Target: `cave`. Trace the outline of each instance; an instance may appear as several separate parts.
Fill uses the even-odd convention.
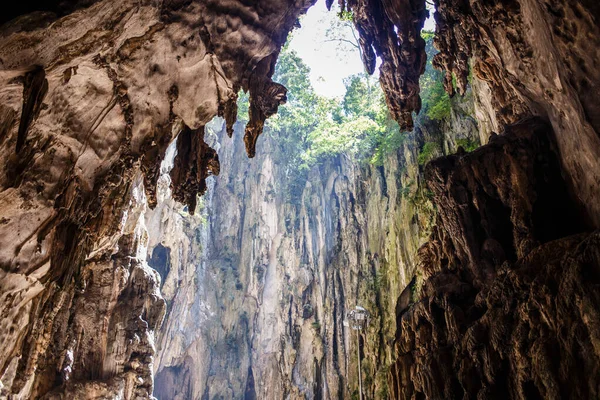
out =
[[[156,271],[157,271],[161,278],[161,286],[167,278],[169,271],[171,267],[171,252],[169,248],[164,246],[159,243],[152,251],[151,256],[147,261],[149,266]]]
[[[600,77],[600,8],[595,0],[54,0],[19,2],[0,15],[0,367],[0,399],[600,399]]]

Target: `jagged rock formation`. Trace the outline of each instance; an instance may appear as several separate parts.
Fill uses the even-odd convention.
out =
[[[391,115],[399,123],[401,130],[413,130],[413,112],[419,113],[421,106],[421,100],[419,96],[419,78],[424,73],[426,64],[425,41],[420,34],[428,14],[425,1],[355,0],[339,0],[342,12],[347,10],[353,12],[353,20],[360,37],[359,42],[364,65],[367,72],[371,74],[375,71],[377,57],[381,59],[380,74],[380,80],[386,96],[386,101]],[[329,8],[333,5],[333,0],[326,0]]]
[[[426,279],[421,293],[423,298],[406,312],[397,315],[397,345],[399,358],[391,372],[394,398],[461,398],[465,395],[487,398],[592,398],[598,397],[597,374],[600,363],[597,341],[600,323],[597,274],[600,270],[598,233],[573,235],[585,228],[562,179],[557,157],[550,142],[550,127],[535,119],[509,127],[488,145],[470,154],[450,156],[431,162],[427,171],[429,186],[439,207],[437,225],[428,243],[419,250],[419,267]]]
[[[237,92],[242,88],[249,90],[253,104],[248,136],[248,154],[253,156],[253,146],[265,120],[285,98],[280,87],[270,81],[273,65],[290,29],[312,1],[263,1],[259,3],[196,1],[104,1],[85,1],[63,9],[61,2],[50,2],[45,6],[62,14],[60,18],[51,12],[30,13],[0,27],[0,226],[1,306],[7,318],[2,319],[0,369],[3,396],[22,398],[102,396],[124,398],[148,398],[152,391],[153,336],[164,314],[164,303],[158,291],[158,275],[145,264],[147,236],[141,219],[147,202],[155,206],[159,165],[170,142],[179,134],[180,150],[174,171],[177,198],[193,206],[208,174],[219,172],[217,156],[203,141],[201,128],[216,115],[223,115],[231,126],[235,120]]]
[[[244,144],[239,135],[234,136],[234,146],[222,147],[218,144],[223,172],[213,183],[203,202],[203,219],[163,210],[152,219],[162,223],[146,225],[157,228],[149,234],[161,242],[149,247],[149,254],[164,247],[179,260],[171,259],[165,294],[169,309],[158,343],[155,395],[160,399],[215,398],[309,398],[349,398],[356,389],[356,338],[343,323],[346,311],[360,301],[373,311],[375,324],[369,334],[370,340],[364,352],[371,362],[369,390],[373,393],[387,384],[387,375],[378,365],[391,363],[389,347],[383,340],[391,341],[394,335],[395,295],[377,299],[377,293],[384,290],[397,291],[410,281],[414,268],[412,258],[421,242],[418,235],[404,235],[404,228],[413,219],[414,211],[399,185],[409,176],[402,176],[397,155],[384,174],[377,168],[362,170],[350,160],[336,158],[322,168],[313,170],[297,203],[290,203],[283,171],[273,167],[284,162],[287,153],[278,143],[278,138],[269,134],[260,144],[260,158],[248,164],[242,152]],[[224,143],[228,140],[224,127],[210,132],[210,142]],[[390,268],[400,262],[403,268]],[[410,154],[416,160],[415,148]]]
[[[482,141],[489,146],[468,155],[461,153],[432,163],[427,177],[439,214],[429,242],[414,256],[431,226],[418,207],[430,207],[428,201],[408,207],[404,195],[423,193],[419,174],[392,160],[382,169],[361,169],[341,157],[312,172],[298,204],[290,205],[274,184],[280,172],[276,140],[265,140],[264,158],[250,166],[237,158],[242,152],[253,158],[265,121],[286,98],[286,89],[270,80],[275,61],[289,31],[312,1],[88,1],[66,5],[54,0],[46,5],[52,11],[25,15],[0,27],[0,304],[6,317],[0,322],[0,396],[14,398],[150,398],[155,371],[159,397],[344,398],[354,396],[356,361],[351,338],[340,317],[357,301],[373,310],[373,323],[360,341],[369,397],[416,398],[505,397],[524,398],[598,398],[598,234],[585,232],[600,227],[600,130],[596,100],[600,83],[600,8],[591,0],[532,0],[462,1],[436,0],[438,66],[446,71],[446,89],[464,94],[471,69]],[[382,60],[381,79],[391,113],[404,128],[413,128],[411,112],[420,110],[418,79],[425,66],[424,43],[419,34],[426,14],[424,1],[354,0],[340,3],[353,11],[367,71],[374,71],[376,56]],[[223,138],[234,133],[237,93],[243,88],[251,94],[250,118],[243,141]],[[206,190],[208,175],[218,173],[209,215],[198,206],[197,193]],[[206,137],[206,126],[216,114],[226,119],[217,139]],[[170,182],[159,166],[177,136]],[[156,364],[154,341],[165,311],[168,316],[159,338]],[[404,149],[404,162],[415,167],[415,149]],[[424,274],[423,289],[411,284],[415,273]],[[447,151],[456,144],[452,137],[440,140]],[[432,136],[424,126],[414,139]],[[167,198],[169,191],[188,208]],[[544,122],[521,119],[538,115]]]
[[[513,124],[525,117],[537,115],[550,121],[558,146],[558,152],[570,189],[595,226],[600,226],[600,203],[597,198],[600,191],[600,133],[599,114],[596,99],[600,86],[600,13],[597,5],[590,1],[550,0],[541,1],[517,0],[505,0],[493,2],[477,2],[436,0],[436,45],[440,51],[433,63],[446,71],[446,88],[452,94],[452,73],[456,78],[458,91],[464,93],[471,64],[473,76],[485,83],[482,88],[486,99],[484,109],[493,130],[498,133],[508,124]]]
[[[439,211],[438,221],[428,244],[420,250],[419,269],[426,274],[420,301],[397,315],[397,360],[389,377],[395,398],[596,398],[598,394],[597,373],[600,363],[597,347],[598,319],[597,273],[599,266],[597,233],[584,233],[599,227],[599,159],[600,145],[596,118],[599,109],[588,98],[597,91],[599,54],[598,8],[590,3],[562,1],[436,2],[437,44],[441,52],[433,62],[447,71],[445,88],[453,94],[451,73],[456,76],[459,93],[464,91],[471,61],[478,117],[485,119],[481,136],[491,144],[473,153],[434,161],[428,171],[428,183]],[[541,116],[549,125],[538,120],[522,121],[532,115]],[[507,130],[502,136],[492,133]]]
[[[424,242],[433,222],[433,209],[419,186],[422,168],[417,161],[419,149],[426,142],[445,141],[449,152],[456,152],[455,137],[443,135],[437,123],[420,124],[398,152],[390,154],[382,167],[360,165],[358,160],[345,156],[333,157],[320,167],[315,167],[306,179],[297,183],[301,189],[297,200],[291,194],[292,187],[283,168],[293,145],[269,129],[259,145],[260,157],[250,163],[245,157],[240,133],[242,126],[236,123],[233,146],[227,146],[226,128],[221,121],[207,128],[206,139],[219,153],[223,172],[210,185],[196,216],[189,215],[169,197],[168,165],[163,166],[159,207],[146,215],[150,240],[148,255],[152,265],[164,275],[162,291],[168,305],[168,312],[158,338],[155,396],[160,399],[233,398],[350,398],[357,395],[356,334],[343,324],[347,311],[360,303],[371,311],[374,321],[363,337],[362,358],[368,398],[386,398],[388,393],[387,367],[394,359],[396,300],[415,275],[416,251]],[[463,113],[458,109],[453,119],[442,125],[453,129],[459,138],[477,138],[476,126],[466,130]]]
[[[479,111],[484,128],[484,137],[533,114],[551,121],[570,188],[596,226],[600,226],[600,204],[597,199],[600,188],[600,124],[596,102],[600,81],[600,11],[593,1],[557,0],[533,1],[529,0],[469,1],[435,0],[436,46],[440,51],[433,60],[435,67],[446,71],[445,86],[449,94],[455,94],[454,76],[459,94],[465,94],[470,70],[480,82],[476,83]],[[418,79],[425,69],[425,43],[419,35],[426,17],[425,0],[401,1],[339,0],[342,10],[348,9],[353,12],[355,25],[359,34],[365,68],[370,72],[374,70],[376,57],[381,58],[380,78],[391,113],[403,129],[413,129],[411,112],[420,110]]]

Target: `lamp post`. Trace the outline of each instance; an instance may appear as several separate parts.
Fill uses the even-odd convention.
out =
[[[347,314],[347,318],[352,329],[357,332],[357,347],[358,365],[359,387],[359,394],[360,400],[363,400],[362,381],[361,363],[360,350],[360,331],[364,329],[368,325],[370,317],[369,312],[364,308],[360,306],[356,306],[354,310],[352,310]]]

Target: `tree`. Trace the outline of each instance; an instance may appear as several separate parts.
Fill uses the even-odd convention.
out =
[[[338,56],[344,57],[355,56],[351,53],[357,54],[362,61],[362,51],[359,42],[358,34],[353,23],[352,13],[348,11],[338,13],[337,17],[333,17],[327,24],[329,26],[325,33],[325,42],[333,42],[337,43],[336,49]]]
[[[352,76],[347,79],[345,83],[346,87],[346,91],[342,103],[343,110],[348,117],[357,117],[363,115],[375,120],[382,107],[384,101],[383,94],[377,79],[363,73]]]
[[[432,120],[441,120],[446,118],[450,115],[451,109],[451,104],[450,99],[443,87],[443,73],[433,68],[431,60],[437,51],[433,45],[433,41],[434,33],[430,31],[422,31],[422,36],[425,40],[426,44],[425,50],[427,55],[427,62],[425,72],[420,81],[422,104],[421,114]]]

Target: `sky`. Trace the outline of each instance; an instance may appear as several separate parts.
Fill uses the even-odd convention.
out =
[[[341,25],[335,10],[327,11],[324,0],[319,0],[300,20],[301,28],[292,31],[292,37],[289,47],[295,51],[311,69],[310,79],[313,86],[318,94],[329,97],[342,97],[345,92],[344,79],[350,76],[364,71],[358,49],[345,41],[356,42],[352,33],[353,27]],[[435,25],[431,17],[425,22],[425,29],[434,29]],[[337,25],[342,29],[332,29],[338,33],[334,34],[330,28]]]

